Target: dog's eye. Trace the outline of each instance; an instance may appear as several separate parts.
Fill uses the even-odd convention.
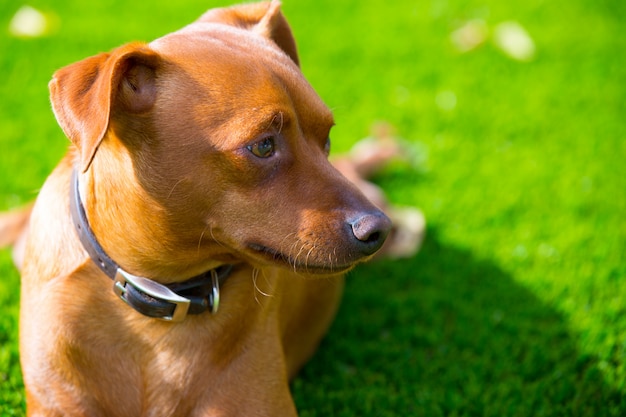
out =
[[[251,145],[247,146],[247,148],[251,153],[260,158],[267,158],[273,155],[275,148],[274,141],[274,137],[269,137],[262,140]]]
[[[328,137],[324,147],[324,150],[327,155],[330,153],[331,145],[331,141],[330,137]]]

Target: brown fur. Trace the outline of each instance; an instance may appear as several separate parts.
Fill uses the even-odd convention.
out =
[[[59,123],[74,146],[44,184],[30,217],[22,266],[21,335],[20,347],[29,416],[296,416],[287,382],[315,351],[335,314],[343,286],[342,273],[371,256],[390,228],[389,220],[328,162],[325,145],[334,117],[299,72],[295,41],[276,1],[209,11],[200,21],[149,44],[133,43],[59,69],[50,84],[51,100]],[[111,280],[103,274],[85,252],[72,225],[69,210],[69,189],[72,170],[78,170],[86,213],[95,235],[109,255],[129,272],[165,283],[181,281],[226,263],[236,266],[222,290],[220,311],[187,317],[182,323],[168,323],[139,314],[113,295]],[[277,150],[270,158],[258,158],[246,147],[274,137]],[[24,211],[7,241],[16,239],[28,213]],[[350,226],[350,219],[368,217],[367,226]],[[365,249],[370,233],[379,237]]]

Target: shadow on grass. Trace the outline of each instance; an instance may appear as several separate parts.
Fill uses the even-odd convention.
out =
[[[490,261],[476,259],[469,251],[442,244],[435,231],[430,230],[424,248],[414,259],[373,263],[360,268],[349,277],[346,295],[336,322],[317,355],[293,384],[296,401],[302,416],[440,416],[447,415],[486,416],[597,416],[624,415],[626,411],[621,395],[607,386],[594,359],[580,353],[563,317],[543,303]]]

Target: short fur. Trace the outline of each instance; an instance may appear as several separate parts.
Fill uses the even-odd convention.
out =
[[[150,43],[132,43],[59,69],[50,83],[51,100],[58,122],[74,146],[46,181],[30,215],[28,210],[6,219],[5,241],[26,240],[17,257],[22,274],[20,347],[29,416],[296,416],[288,382],[315,350],[336,313],[343,285],[342,275],[360,261],[366,260],[381,246],[391,226],[389,220],[328,162],[327,141],[334,117],[301,74],[293,35],[276,1],[211,10],[193,24]],[[111,257],[127,271],[165,283],[179,282],[226,263],[236,265],[222,289],[220,311],[187,317],[182,323],[169,323],[138,314],[114,295],[111,282],[87,255],[74,230],[69,211],[71,171],[78,171],[86,213],[97,239]],[[261,158],[252,151],[269,138],[275,144],[272,156]]]

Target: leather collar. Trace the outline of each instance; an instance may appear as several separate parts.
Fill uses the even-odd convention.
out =
[[[208,310],[212,313],[216,313],[219,307],[220,295],[220,287],[232,271],[233,265],[225,265],[206,272],[183,282],[164,285],[148,278],[133,275],[127,272],[111,259],[101,246],[89,225],[85,210],[80,197],[78,175],[74,169],[70,189],[70,212],[78,236],[83,246],[95,264],[108,276],[114,281],[113,290],[120,298],[137,311],[146,316],[173,322],[180,322],[189,314],[200,314]]]

